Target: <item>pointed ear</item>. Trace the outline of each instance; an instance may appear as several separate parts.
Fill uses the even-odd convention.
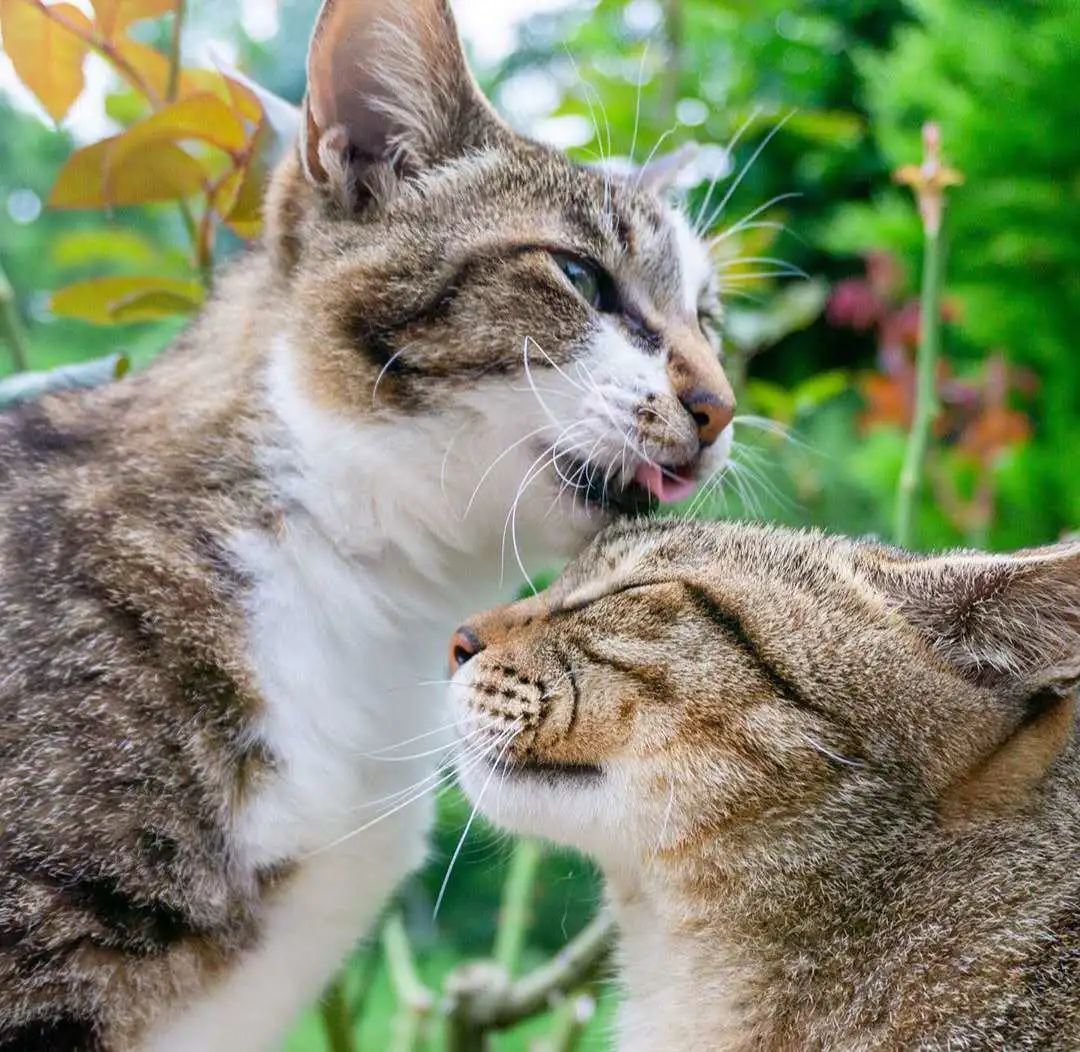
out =
[[[899,614],[912,624],[938,653],[964,677],[991,692],[1001,739],[994,749],[954,783],[941,803],[945,821],[965,821],[1022,810],[1074,732],[1080,671],[1080,544],[1073,543],[1003,555],[962,552],[923,559],[897,551],[870,550],[857,558],[861,569]]]
[[[308,89],[301,129],[301,159],[308,179],[353,208],[366,198],[390,191],[395,180],[484,145],[507,132],[482,95],[467,67],[448,0],[325,0],[311,42],[308,64]]]
[[[672,152],[650,159],[638,169],[638,182],[641,187],[660,195],[670,189],[694,161],[699,153],[699,145],[694,142],[687,142]]]
[[[967,551],[920,559],[900,552],[871,552],[862,566],[889,602],[961,673],[979,684],[1014,693],[1041,681],[1053,669],[1080,666],[1080,544],[1068,543],[1001,556]]]

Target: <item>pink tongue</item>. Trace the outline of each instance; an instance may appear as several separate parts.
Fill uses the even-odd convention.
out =
[[[672,504],[685,500],[695,492],[697,485],[696,480],[679,477],[669,469],[665,471],[655,464],[646,463],[639,466],[634,475],[634,480],[653,495],[662,504]]]

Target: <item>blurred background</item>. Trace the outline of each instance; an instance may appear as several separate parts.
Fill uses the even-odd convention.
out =
[[[744,419],[735,468],[693,511],[704,516],[749,516],[891,538],[899,473],[913,412],[924,236],[912,189],[893,178],[898,169],[921,162],[923,122],[938,122],[945,160],[964,182],[951,188],[942,240],[941,359],[935,368],[937,410],[912,530],[919,546],[1014,548],[1055,540],[1080,526],[1080,217],[1080,149],[1075,92],[1080,35],[1080,4],[1069,0],[455,0],[454,6],[482,85],[512,124],[587,161],[644,159],[692,141],[702,145],[679,184],[689,212],[710,232],[727,299],[726,345]],[[227,202],[202,215],[166,196],[96,200],[73,165],[100,141],[145,121],[155,105],[100,49],[88,48],[76,83],[41,86],[12,42],[17,6],[41,0],[0,0],[6,50],[0,57],[0,366],[5,375],[122,355],[123,367],[144,365],[183,326],[211,278],[211,263],[224,261],[258,230],[257,207],[242,208],[246,181],[260,178],[255,165],[216,168]],[[174,41],[174,0],[132,0],[140,9],[117,48],[170,98],[186,89],[164,68],[175,47],[184,70],[234,67],[293,102],[302,95],[304,58],[317,0],[190,0]],[[434,990],[460,962],[491,951],[513,848],[507,838],[475,824],[454,867],[437,920],[432,907],[469,812],[451,791],[444,796],[430,866],[401,893],[400,914],[421,980]],[[439,1027],[403,1019],[383,953],[375,944],[360,950],[326,1006],[311,1009],[289,1042],[290,1051],[441,1047]],[[578,857],[549,852],[524,872],[521,971],[555,954],[594,914],[601,894],[593,869]],[[494,1039],[493,1049],[608,1048],[615,992],[601,982],[583,986],[570,1026],[543,1015]],[[247,145],[273,132],[249,118]],[[81,0],[68,8],[71,19],[94,12]]]

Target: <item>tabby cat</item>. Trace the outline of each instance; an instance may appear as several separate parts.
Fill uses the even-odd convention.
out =
[[[276,173],[265,204],[266,238],[222,276],[206,313],[149,370],[96,393],[55,397],[0,417],[0,645],[0,1049],[4,1052],[236,1052],[272,1048],[300,1006],[316,995],[399,880],[422,859],[439,741],[450,743],[449,715],[429,681],[445,676],[445,636],[462,617],[512,588],[517,571],[574,549],[621,509],[682,498],[726,460],[734,406],[715,345],[716,285],[705,244],[641,172],[631,177],[578,166],[502,124],[473,83],[445,0],[328,0],[312,39],[301,141]]]
[[[715,1052],[721,1050],[1080,1049],[1080,747],[1076,732],[1080,653],[1080,543],[997,556],[968,552],[922,557],[870,543],[757,526],[660,522],[612,526],[544,594],[468,621],[452,643],[453,693],[466,742],[459,777],[479,807],[505,826],[577,847],[599,860],[622,933],[621,968],[628,994],[619,1029],[625,1052]]]

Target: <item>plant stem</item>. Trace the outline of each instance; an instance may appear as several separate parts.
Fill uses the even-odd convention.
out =
[[[521,839],[516,843],[508,875],[504,885],[499,927],[497,931],[494,952],[495,960],[511,978],[518,966],[531,919],[531,900],[541,856],[541,848],[535,840]]]
[[[181,72],[181,44],[186,12],[186,0],[176,0],[169,55],[169,72],[166,90],[166,100],[173,103],[178,98]]]
[[[937,412],[936,375],[940,351],[942,244],[940,231],[926,231],[920,313],[920,338],[916,366],[916,392],[914,414],[899,484],[895,533],[896,543],[905,548],[912,543],[914,517],[922,482],[923,469],[933,422]]]
[[[22,372],[28,369],[28,342],[25,329],[19,314],[15,293],[2,267],[0,267],[0,335],[9,345],[16,371]]]
[[[343,981],[340,975],[328,986],[321,1003],[321,1015],[330,1052],[357,1052],[352,1031],[351,1016],[344,992]]]
[[[394,913],[387,919],[382,932],[382,946],[393,986],[399,1003],[399,1008],[393,1024],[393,1037],[389,1052],[412,1052],[419,1047],[426,1023],[435,1006],[435,997],[420,978],[401,914]]]
[[[942,163],[941,130],[935,122],[927,122],[922,128],[923,158],[920,166],[906,165],[893,174],[896,181],[912,188],[916,196],[924,232],[924,258],[920,313],[920,336],[916,365],[916,392],[913,419],[898,488],[895,531],[896,543],[909,547],[913,538],[913,525],[933,421],[938,409],[936,390],[936,374],[940,351],[941,321],[941,296],[943,273],[941,233],[946,203],[945,190],[963,182],[962,174]]]

